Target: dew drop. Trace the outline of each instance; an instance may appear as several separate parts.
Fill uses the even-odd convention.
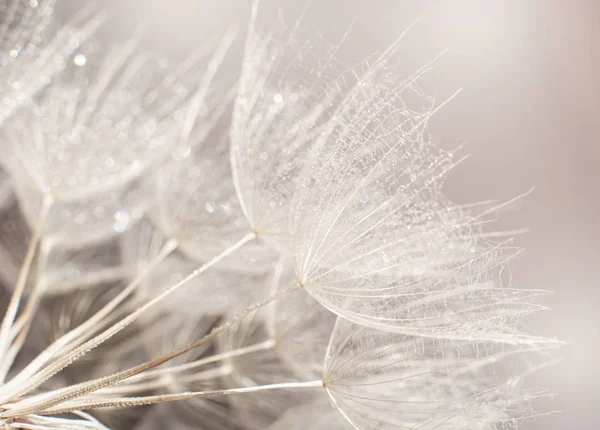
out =
[[[114,215],[114,219],[115,221],[113,225],[114,230],[120,233],[124,232],[128,227],[130,223],[131,219],[129,212],[122,210],[118,210]]]
[[[73,61],[75,65],[79,66],[83,66],[87,63],[87,59],[85,55],[81,54],[77,54],[74,58]]]
[[[204,206],[205,210],[209,213],[213,213],[215,210],[215,206],[213,202],[209,201],[207,201]]]
[[[284,101],[283,95],[279,93],[278,93],[273,96],[273,101],[278,104],[282,104]]]
[[[21,50],[21,47],[17,46],[16,47],[12,49],[9,51],[9,55],[13,58],[17,58]]]

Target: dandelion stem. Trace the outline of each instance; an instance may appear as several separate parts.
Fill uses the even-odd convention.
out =
[[[99,78],[95,81],[95,85],[90,88],[85,101],[83,108],[79,110],[79,114],[75,121],[75,128],[85,124],[94,112],[93,106],[97,105],[99,100],[106,89],[119,70],[125,63],[130,56],[137,45],[139,44],[146,29],[146,25],[140,25],[137,29],[133,36],[124,46],[122,50],[114,55],[112,62],[106,64],[106,66],[99,74]]]
[[[191,374],[185,375],[176,375],[173,373],[166,372],[163,374],[153,374],[154,378],[148,381],[138,382],[133,383],[133,378],[126,380],[126,383],[102,389],[97,392],[96,395],[129,395],[146,391],[166,388],[170,386],[180,387],[193,382],[206,381],[231,374],[233,368],[227,364],[222,366]],[[141,375],[146,376],[146,374]]]
[[[164,375],[171,375],[175,373],[196,369],[205,365],[223,360],[273,348],[276,344],[275,340],[271,338],[256,344],[217,354],[212,355],[208,357],[191,362],[152,370],[135,376],[127,380],[128,383],[141,381]]]
[[[193,349],[211,340],[251,313],[284,296],[300,288],[300,284],[294,284],[261,302],[254,305],[198,340],[180,349],[115,374],[78,384],[58,390],[31,397],[10,409],[0,414],[4,418],[16,417],[46,410],[54,406],[96,391],[156,367]],[[23,395],[18,393],[11,398]],[[38,385],[40,377],[35,378]],[[34,388],[27,386],[28,391]]]
[[[0,369],[0,380],[3,381],[14,362],[15,358],[20,351],[29,333],[33,319],[34,314],[37,309],[45,290],[41,277],[45,270],[50,249],[49,241],[45,240],[40,243],[38,254],[37,278],[29,294],[26,305],[22,312],[16,320],[11,330],[11,345],[4,360]]]
[[[283,275],[284,268],[285,262],[285,258],[282,254],[278,260],[275,266],[271,283],[270,290],[270,295],[275,295],[280,285],[281,279]],[[268,309],[267,318],[267,331],[270,337],[273,339],[276,337],[276,320],[275,307],[273,306]]]
[[[233,30],[229,30],[225,35],[208,65],[207,70],[190,102],[189,108],[183,124],[179,139],[179,144],[187,144],[191,133],[198,118],[198,114],[203,104],[206,100],[206,96],[209,90],[212,81],[216,75],[219,68],[223,60],[233,41],[235,33]]]
[[[315,381],[270,384],[258,386],[229,389],[194,392],[187,392],[149,396],[133,397],[111,398],[98,398],[82,399],[66,403],[55,408],[50,408],[43,411],[42,414],[56,414],[68,412],[72,410],[86,410],[100,408],[117,408],[139,406],[165,402],[195,398],[204,398],[257,392],[278,389],[323,388],[323,380],[313,380]]]
[[[11,333],[11,329],[15,319],[22,298],[33,260],[35,256],[37,248],[43,234],[45,224],[48,214],[53,202],[53,197],[49,194],[44,195],[38,219],[35,226],[28,248],[23,264],[20,271],[14,291],[0,327],[0,361],[6,357],[8,348],[12,338]],[[5,376],[3,373],[0,377],[0,383],[4,381]]]
[[[119,305],[130,296],[150,272],[177,248],[177,244],[173,239],[164,244],[162,248],[159,252],[148,264],[143,271],[139,274],[116,296],[108,303],[85,322],[77,327],[58,338],[25,367],[18,375],[5,386],[7,389],[25,381],[30,378],[58,352],[65,347],[67,352],[78,346],[92,336],[95,330]]]
[[[75,349],[70,353],[45,368],[26,381],[22,385],[11,390],[9,400],[26,394],[69,365],[119,332],[139,318],[145,311],[188,282],[196,278],[213,266],[255,238],[255,233],[251,232],[244,236],[237,242],[172,286],[159,295],[155,297],[120,321]],[[166,359],[160,358],[117,374],[121,377],[114,380],[113,377],[101,378],[95,382],[100,384],[94,385],[90,391],[94,391],[115,382],[129,377],[149,368],[155,367],[170,359],[184,352],[168,354]],[[84,395],[88,391],[77,392],[81,387],[80,383],[75,390],[76,396]],[[61,403],[71,398],[52,399],[57,403]],[[224,324],[219,332],[224,330],[228,325]],[[202,339],[209,338],[209,334]],[[216,334],[214,330],[211,335]],[[251,308],[246,312],[251,312]],[[188,350],[196,346],[191,346]]]

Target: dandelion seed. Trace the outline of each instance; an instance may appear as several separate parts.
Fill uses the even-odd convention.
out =
[[[543,394],[520,389],[511,379],[519,380],[525,377],[530,367],[528,360],[538,355],[540,362],[544,361],[543,355],[534,348],[493,343],[480,343],[476,341],[452,341],[422,338],[388,333],[357,326],[339,319],[333,332],[326,361],[325,386],[335,408],[356,429],[397,429],[416,427],[427,429],[462,429],[513,428],[522,422],[537,416],[529,406]],[[505,376],[503,366],[522,369],[520,374]]]
[[[327,308],[344,318],[378,329],[425,336],[519,342],[546,342],[534,337],[511,338],[503,330],[504,323],[510,324],[543,307],[528,302],[531,298],[544,292],[502,288],[498,274],[511,252],[508,244],[488,242],[481,230],[486,214],[475,214],[448,201],[440,192],[444,178],[456,163],[453,153],[437,149],[428,137],[427,126],[430,119],[444,104],[435,105],[418,90],[418,78],[428,70],[428,64],[407,79],[394,81],[387,70],[396,46],[383,53],[373,65],[353,80],[346,78],[347,92],[328,90],[329,82],[320,78],[326,71],[320,70],[304,88],[299,103],[291,107],[277,104],[281,93],[266,97],[282,63],[286,72],[300,66],[298,58],[288,65],[282,53],[269,54],[273,49],[256,34],[251,32],[232,124],[231,139],[232,169],[238,195],[248,222],[268,242],[287,249],[295,258],[298,281]],[[337,101],[326,116],[323,106],[325,100]]]

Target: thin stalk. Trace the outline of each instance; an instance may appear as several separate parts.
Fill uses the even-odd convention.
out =
[[[223,360],[273,348],[276,344],[275,340],[271,338],[256,344],[214,355],[188,363],[151,370],[135,376],[128,379],[127,382],[137,382],[165,375],[172,375],[172,374],[196,369],[205,365]]]
[[[259,386],[229,389],[179,393],[149,396],[113,398],[98,398],[83,399],[66,403],[66,404],[44,410],[42,413],[46,415],[55,414],[66,413],[72,410],[86,410],[100,408],[118,408],[138,406],[195,398],[206,398],[239,394],[252,393],[262,391],[281,389],[323,388],[323,380],[313,380],[315,381],[270,384]]]
[[[18,422],[10,423],[10,429],[49,430],[106,430],[111,430],[89,415],[80,411],[74,411],[73,414],[81,418],[79,419],[54,417],[50,416],[32,415],[28,417],[26,422]]]
[[[78,115],[75,121],[74,128],[76,128],[87,123],[89,119],[94,112],[93,106],[97,105],[100,98],[120,69],[130,57],[134,49],[140,42],[147,27],[146,25],[141,25],[136,30],[133,37],[124,45],[120,52],[115,53],[113,62],[107,64],[99,73],[94,86],[90,88],[83,106]]]
[[[123,319],[98,335],[83,344],[65,356],[45,368],[26,381],[22,385],[12,389],[8,395],[8,401],[20,397],[34,389],[63,369],[122,330],[135,321],[147,310],[158,303],[167,296],[185,284],[199,276],[213,266],[249,242],[257,237],[252,231],[237,242],[191,273],[189,275],[143,305]],[[164,360],[160,359],[151,361],[152,365],[148,368],[155,367],[170,359],[182,354],[176,354]],[[134,368],[116,375],[127,375],[117,380],[125,379],[146,369],[141,369],[130,374],[128,373],[140,366]],[[99,389],[115,382],[107,382],[95,387],[92,391]],[[85,391],[76,396],[85,395]],[[61,399],[59,403],[69,399]],[[81,387],[80,383],[74,387]]]
[[[226,33],[208,65],[206,72],[199,85],[196,92],[191,99],[187,114],[185,118],[179,138],[179,144],[185,144],[189,141],[190,135],[197,120],[199,111],[205,101],[209,88],[221,65],[227,52],[231,46],[235,33],[232,29],[226,32]]]
[[[0,368],[0,382],[4,382],[5,378],[13,364],[16,357],[26,340],[33,321],[34,315],[44,294],[45,289],[42,285],[41,275],[45,272],[48,257],[51,247],[47,239],[43,239],[39,246],[37,272],[38,276],[29,295],[25,308],[13,325],[11,332],[11,346]]]
[[[177,244],[173,239],[165,243],[159,252],[149,263],[145,269],[132,280],[128,286],[85,322],[57,339],[43,351],[33,360],[12,380],[5,385],[5,388],[8,392],[13,387],[29,379],[51,359],[66,346],[70,346],[67,352],[78,346],[90,338],[94,331],[123,301],[127,299],[150,273],[152,269],[160,263],[177,248]]]
[[[282,278],[284,269],[285,261],[283,254],[278,260],[274,269],[270,289],[270,295],[274,295],[278,289]],[[276,337],[276,328],[275,330],[276,323],[275,306],[271,306],[268,310],[267,315],[267,331],[270,337],[273,339]]]
[[[30,241],[26,255],[18,277],[16,285],[6,312],[2,321],[0,328],[0,361],[6,356],[12,337],[11,330],[23,296],[24,291],[34,257],[43,233],[45,224],[48,214],[53,202],[53,197],[49,194],[45,194],[42,203],[38,219],[35,225],[32,237]],[[0,375],[0,383],[4,381],[4,375]]]
[[[42,411],[73,399],[104,388],[156,367],[193,349],[213,339],[251,313],[284,296],[301,288],[299,284],[294,284],[263,301],[252,306],[245,311],[212,331],[200,339],[178,350],[117,373],[104,377],[74,385],[63,389],[52,391],[32,397],[14,405],[9,409],[0,414],[0,418],[12,418]],[[11,399],[21,397],[21,393],[11,393]],[[31,388],[27,387],[28,391],[36,387],[40,378],[36,378],[36,385]]]
[[[21,331],[12,341],[11,345],[4,358],[0,363],[0,373],[1,377],[0,380],[4,381],[6,377],[12,366],[17,355],[20,351],[26,339],[27,335],[26,331]]]
[[[231,374],[233,369],[228,365],[224,365],[219,367],[189,375],[181,375],[167,374],[162,377],[156,377],[149,381],[131,383],[131,380],[127,380],[125,384],[107,387],[94,394],[98,396],[107,395],[129,395],[145,391],[160,389],[164,389],[175,384],[182,385],[200,381],[206,381]]]

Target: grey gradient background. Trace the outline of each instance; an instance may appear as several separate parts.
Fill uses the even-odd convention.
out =
[[[274,15],[283,8],[291,20],[307,4],[304,22],[313,23],[335,39],[354,22],[339,54],[351,63],[391,43],[409,24],[416,22],[400,49],[406,60],[401,67],[404,73],[448,50],[435,64],[435,70],[425,79],[424,90],[443,99],[462,87],[463,91],[433,122],[433,135],[449,148],[465,141],[471,157],[456,169],[447,184],[448,193],[458,201],[466,202],[487,199],[507,200],[532,188],[536,190],[504,213],[498,228],[530,227],[531,231],[517,238],[517,244],[527,249],[515,260],[512,279],[515,285],[556,291],[542,301],[553,310],[539,314],[529,320],[538,332],[568,341],[562,352],[565,361],[536,375],[536,384],[558,394],[544,408],[563,412],[540,418],[526,427],[535,430],[592,430],[600,427],[600,235],[600,1],[557,0],[456,0],[452,1],[332,0],[307,2],[295,0],[263,0],[260,13]],[[152,23],[144,44],[179,58],[234,23],[243,31],[249,16],[248,0],[105,0],[110,12],[108,38],[127,34],[135,21],[145,17]],[[77,2],[73,0],[61,3],[65,14]]]

